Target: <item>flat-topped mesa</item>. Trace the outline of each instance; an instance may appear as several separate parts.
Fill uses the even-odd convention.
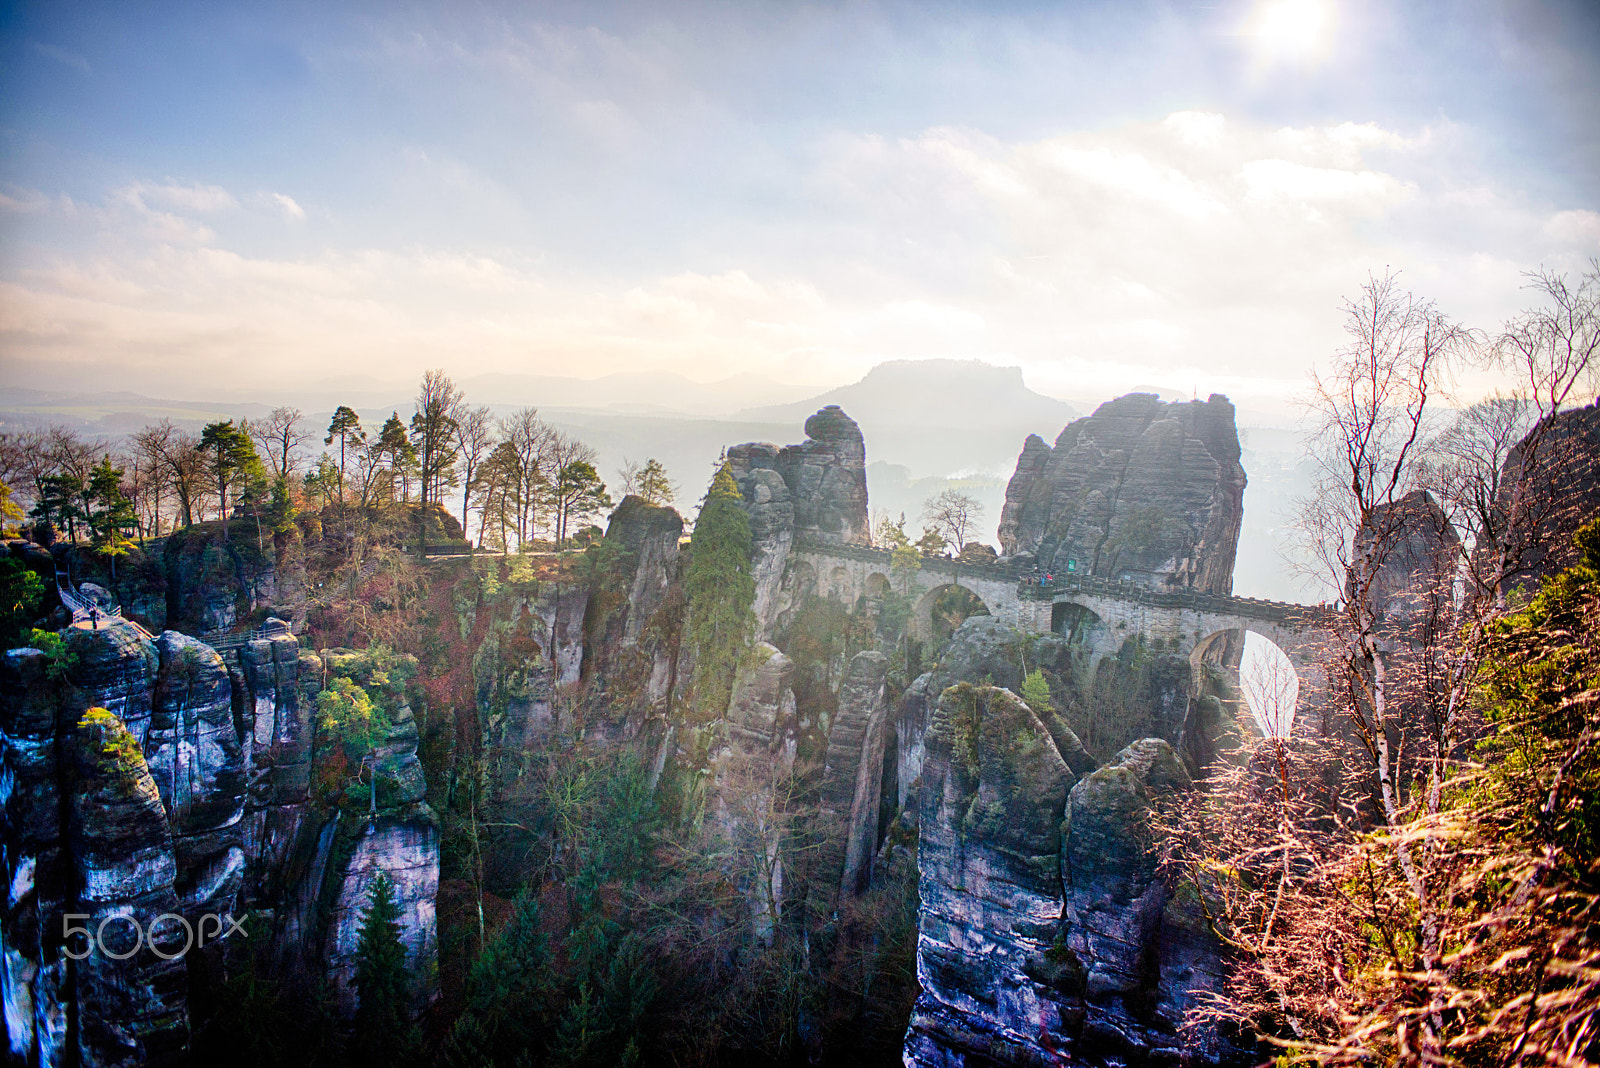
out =
[[[1073,421],[1061,432],[1053,448],[1035,434],[1025,442],[1007,492],[998,532],[1004,555],[1058,576],[1081,575],[1130,580],[1154,589],[1189,587],[1220,594],[1230,594],[1246,484],[1232,403],[1215,393],[1205,402],[1164,403],[1154,394],[1132,393],[1101,405],[1092,416]]]

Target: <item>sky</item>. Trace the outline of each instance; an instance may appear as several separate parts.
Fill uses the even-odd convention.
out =
[[[413,382],[422,370],[579,376],[670,371],[705,381],[746,373],[819,390],[854,380],[885,358],[961,357],[1020,367],[1032,388],[1083,399],[1145,383],[1267,407],[1304,391],[1308,370],[1339,345],[1341,302],[1385,269],[1468,325],[1489,329],[1528,302],[1523,273],[1541,267],[1574,272],[1600,252],[1600,8],[1580,2],[1222,0],[1212,3],[687,3],[122,3],[0,4],[0,385],[119,389],[197,399],[242,390],[268,401],[308,384]]]

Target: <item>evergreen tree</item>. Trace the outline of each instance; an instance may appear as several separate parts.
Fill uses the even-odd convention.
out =
[[[695,525],[685,583],[689,612],[689,636],[696,659],[695,679],[697,703],[701,717],[709,721],[725,712],[739,659],[748,644],[755,623],[752,608],[756,588],[751,572],[752,535],[742,499],[727,463],[714,476]]]
[[[397,474],[401,477],[403,494],[409,498],[409,482],[415,463],[416,455],[404,424],[396,412],[382,425],[377,444],[377,453],[388,458],[390,497],[394,498],[394,481]]]
[[[674,501],[675,489],[666,472],[664,465],[658,460],[649,457],[638,475],[638,494],[654,506],[666,506]]]
[[[441,370],[432,370],[425,373],[416,401],[416,411],[411,420],[410,431],[420,473],[419,502],[424,506],[418,513],[419,551],[425,548],[425,526],[426,504],[441,501],[443,488],[447,483],[453,485],[455,461],[458,451],[455,436],[464,398],[463,394]]]
[[[76,541],[76,522],[85,517],[79,503],[85,486],[82,479],[70,474],[45,475],[40,481],[35,505],[29,513],[31,517],[51,524],[57,529],[66,531],[68,540]]]
[[[229,539],[228,518],[228,491],[252,463],[259,468],[259,461],[249,436],[234,426],[232,420],[209,424],[203,429],[199,445],[202,452],[206,454],[207,465],[217,491],[219,500],[219,516],[222,521],[223,542]]]
[[[340,405],[336,410],[332,418],[324,444],[331,445],[336,437],[339,441],[340,449],[338,469],[338,484],[340,497],[342,500],[346,467],[346,444],[360,445],[365,439],[365,434],[361,427],[359,417],[355,411],[347,406]]]
[[[556,515],[556,539],[558,546],[566,539],[571,528],[614,504],[592,463],[582,460],[574,460],[562,466],[552,488],[552,501]]]
[[[115,580],[115,560],[127,551],[127,533],[137,528],[138,520],[132,501],[122,492],[123,469],[112,467],[109,457],[105,457],[91,473],[88,496],[87,521],[93,544],[111,559],[111,578]]]
[[[409,1010],[410,985],[403,944],[400,939],[399,906],[394,898],[393,885],[386,873],[379,872],[371,884],[368,907],[362,916],[357,949],[356,985],[359,1001],[354,1030],[354,1059],[358,1064],[389,1068],[412,1063],[420,1051],[420,1036]]]

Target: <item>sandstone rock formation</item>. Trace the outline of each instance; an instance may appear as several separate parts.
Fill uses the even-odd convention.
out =
[[[156,684],[154,713],[144,749],[150,770],[168,815],[180,873],[178,889],[184,904],[192,913],[231,913],[245,871],[241,824],[245,801],[244,747],[236,724],[234,690],[227,668],[214,650],[193,638],[168,630],[157,641],[161,664]]]
[[[749,443],[732,447],[726,452],[730,471],[740,490],[750,521],[754,545],[752,562],[756,588],[754,610],[760,635],[769,636],[779,608],[778,595],[791,548],[797,536],[828,545],[865,545],[870,542],[864,442],[858,425],[837,406],[829,406],[812,415],[804,424],[808,439],[801,444],[782,447],[768,443]]]
[[[69,841],[77,889],[71,910],[95,937],[77,948],[89,950],[74,970],[74,998],[78,1006],[77,1053],[84,1066],[176,1064],[184,1061],[189,1036],[185,968],[180,956],[186,940],[183,926],[174,919],[158,924],[159,917],[178,914],[179,904],[174,889],[177,867],[169,824],[161,797],[137,745],[123,723],[104,709],[89,709],[67,737],[66,750],[71,772]],[[153,927],[156,951],[141,943]]]
[[[830,727],[823,777],[823,821],[842,830],[842,855],[825,870],[839,870],[839,892],[853,895],[864,890],[871,876],[871,863],[876,848],[883,763],[887,737],[887,711],[883,684],[889,659],[878,651],[863,651],[853,658],[840,686],[837,709]]]
[[[921,892],[918,977],[922,987],[905,1040],[906,1063],[941,1068],[973,1063],[1018,1065],[1051,1064],[1072,1023],[1073,983],[1061,977],[1051,955],[1061,914],[1060,818],[1075,777],[1037,716],[1008,690],[959,684],[941,694],[928,738],[920,805],[919,869]]]
[[[1390,505],[1375,507],[1368,522],[1356,536],[1357,558],[1374,557],[1382,562],[1365,591],[1347,590],[1346,597],[1365,596],[1379,623],[1396,641],[1416,640],[1430,624],[1436,625],[1453,606],[1453,585],[1461,542],[1448,517],[1429,492],[1416,490]]]
[[[1231,402],[1217,394],[1202,402],[1164,404],[1155,395],[1134,393],[1102,405],[1093,415],[1067,425],[1052,448],[1035,435],[1027,438],[1008,488],[999,528],[1003,553],[1056,575],[1086,575],[1128,579],[1150,587],[1189,587],[1229,594],[1241,519],[1245,479]]]
[[[1128,746],[1107,765],[1084,777],[1073,787],[1066,808],[1061,866],[1064,899],[1060,937],[1066,951],[1083,966],[1080,992],[1083,1017],[1077,1036],[1078,1045],[1099,1055],[1176,1063],[1188,1057],[1199,1062],[1214,1061],[1221,1053],[1213,1035],[1186,1048],[1176,1032],[1198,992],[1216,988],[1221,978],[1220,950],[1206,935],[1203,921],[1188,898],[1173,900],[1168,883],[1156,873],[1150,806],[1163,795],[1188,788],[1189,778],[1175,751],[1161,739],[1145,739]]]
[[[241,670],[233,673],[210,645],[170,630],[154,642],[135,624],[113,619],[67,628],[63,664],[38,649],[10,650],[0,664],[0,758],[11,787],[3,800],[8,831],[4,859],[11,892],[1,920],[6,948],[1,979],[12,1055],[26,1063],[103,1065],[185,1063],[189,1038],[185,921],[198,932],[202,915],[260,915],[282,960],[347,980],[367,884],[380,867],[394,878],[419,1005],[437,991],[435,903],[439,852],[437,822],[425,802],[415,717],[403,699],[391,712],[392,730],[375,755],[381,805],[371,818],[321,820],[311,807],[307,786],[313,754],[312,701],[325,669],[357,673],[376,685],[366,654],[332,651],[327,661],[304,651],[282,621],[268,621],[268,635],[240,650]],[[66,915],[83,919],[100,947],[69,970],[59,935]],[[334,986],[343,1009],[355,1008],[348,984]],[[346,849],[334,850],[343,827]]]
[[[895,716],[897,792],[902,806],[915,805],[914,791],[923,768],[926,736],[939,695],[948,687],[961,682],[993,684],[1018,692],[1024,676],[1023,661],[1071,677],[1075,666],[1070,642],[1058,635],[1025,636],[993,616],[973,616],[963,621],[940,654],[936,668],[912,681],[901,700]],[[1056,716],[1046,720],[1062,756],[1077,775],[1093,768],[1094,762],[1080,741]]]
[[[1507,580],[1508,585],[1522,584],[1531,588],[1545,578],[1575,564],[1581,556],[1571,540],[1579,527],[1600,513],[1600,400],[1587,406],[1558,412],[1520,442],[1503,465],[1495,507],[1497,522],[1509,528],[1507,541],[1510,553],[1522,564]]]

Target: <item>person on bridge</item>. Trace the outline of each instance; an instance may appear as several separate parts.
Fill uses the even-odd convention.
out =
[[[99,611],[97,607],[91,606],[90,613],[92,629],[98,631]]]

